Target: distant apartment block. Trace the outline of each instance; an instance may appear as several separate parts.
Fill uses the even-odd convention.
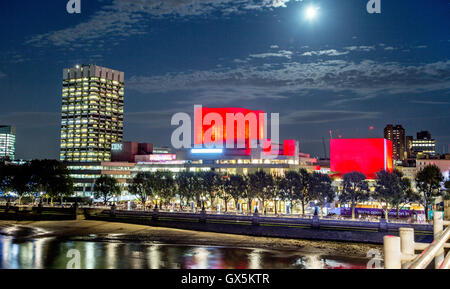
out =
[[[0,125],[0,159],[5,158],[9,158],[9,159],[14,161],[15,157],[16,132],[14,126],[8,126]]]
[[[405,148],[405,129],[400,125],[392,125],[390,124],[385,127],[384,132],[384,138],[389,140],[392,142],[393,146],[393,157],[395,161],[403,161],[406,159]]]

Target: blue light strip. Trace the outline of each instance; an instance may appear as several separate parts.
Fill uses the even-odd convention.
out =
[[[219,154],[223,153],[223,149],[192,149],[191,152],[193,154]]]

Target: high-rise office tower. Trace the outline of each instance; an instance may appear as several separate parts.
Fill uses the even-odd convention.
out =
[[[119,71],[93,65],[84,65],[64,70],[63,75],[62,108],[61,135],[61,146],[60,159],[64,161],[80,162],[111,161],[111,144],[122,141],[123,133],[124,77],[124,73]]]
[[[390,124],[385,127],[384,132],[384,138],[389,140],[392,141],[393,147],[393,156],[394,160],[399,161],[404,161],[405,159],[405,129],[400,125],[392,125]]]
[[[9,158],[10,160],[14,160],[15,158],[15,153],[16,133],[15,128],[11,126],[0,126],[0,159]]]

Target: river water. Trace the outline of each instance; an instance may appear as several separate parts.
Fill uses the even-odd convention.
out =
[[[21,240],[11,236],[0,235],[0,269],[65,269],[68,265],[83,269],[205,269],[290,269],[323,268],[327,269],[340,268],[366,268],[367,259],[346,259],[342,257],[311,255],[301,255],[292,249],[288,251],[244,248],[238,248],[207,246],[196,246],[161,244],[146,242],[94,241],[75,239],[39,238]]]

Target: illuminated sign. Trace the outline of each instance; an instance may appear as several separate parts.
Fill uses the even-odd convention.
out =
[[[152,154],[154,155],[150,155],[150,161],[169,161],[176,160],[176,155],[174,154]]]
[[[393,171],[392,142],[385,139],[332,139],[330,142],[330,170],[340,176],[347,173],[356,171],[365,174],[368,179],[376,179],[376,173],[382,170]]]
[[[122,151],[123,149],[123,144],[121,143],[113,143],[111,147],[112,151]]]
[[[223,149],[192,149],[191,152],[193,154],[219,154],[223,153]]]

